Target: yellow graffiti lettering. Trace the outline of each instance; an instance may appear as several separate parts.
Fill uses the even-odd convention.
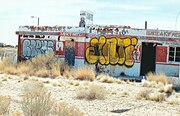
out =
[[[96,38],[92,38],[90,42],[90,46],[86,49],[85,57],[87,62],[88,60],[88,62],[93,64],[96,63],[98,61],[99,53],[98,55],[99,49],[97,48],[98,46],[98,39]]]
[[[138,40],[136,37],[128,38],[114,38],[116,37],[110,38],[106,38],[105,36],[101,36],[98,38],[92,38],[90,42],[90,46],[86,49],[85,58],[87,62],[92,64],[97,63],[99,63],[103,65],[110,65],[108,64],[116,65],[114,64],[124,65],[128,67],[132,67],[134,64],[133,53],[134,49],[137,44]]]

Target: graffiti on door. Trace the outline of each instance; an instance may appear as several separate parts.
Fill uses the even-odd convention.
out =
[[[99,63],[102,65],[110,65],[108,64],[114,65],[118,64],[120,65],[124,65],[128,67],[132,67],[134,64],[133,52],[135,47],[137,44],[138,40],[136,37],[126,38],[117,38],[119,37],[106,38],[105,36],[101,36],[98,38],[93,38],[90,40],[90,44],[89,47],[86,48],[85,54],[85,58],[88,63],[92,64]]]

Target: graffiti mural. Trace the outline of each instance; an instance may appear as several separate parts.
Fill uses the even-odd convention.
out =
[[[87,47],[85,54],[85,58],[88,63],[92,64],[99,63],[102,65],[110,65],[108,64],[114,65],[118,64],[120,65],[124,65],[128,67],[132,67],[134,64],[134,59],[133,52],[138,41],[139,40],[135,37],[129,38],[118,38],[114,37],[110,38],[106,38],[105,36],[100,36],[99,38],[95,38],[97,37],[91,39],[89,47]]]
[[[134,61],[139,62],[141,61],[141,49],[140,51],[141,47],[140,45],[136,45],[133,52],[133,57]]]
[[[43,54],[47,52],[45,51],[54,51],[54,46],[55,42],[53,40],[49,40],[33,39],[23,39],[22,44],[22,57],[25,58],[30,58],[35,56],[39,54]]]

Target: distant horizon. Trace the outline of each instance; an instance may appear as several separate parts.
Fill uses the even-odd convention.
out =
[[[17,45],[17,41],[18,37],[15,33],[15,31],[18,31],[19,26],[32,25],[37,25],[37,18],[31,18],[31,16],[39,17],[39,22],[40,26],[56,26],[54,25],[63,26],[78,26],[80,19],[80,10],[91,10],[94,14],[94,24],[101,25],[120,25],[129,26],[132,28],[137,28],[144,29],[145,25],[145,21],[147,21],[147,28],[149,29],[168,30],[175,30],[180,31],[180,8],[179,10],[180,0],[165,0],[167,1],[161,0],[156,1],[154,0],[149,1],[133,0],[122,1],[120,0],[111,0],[113,1],[101,0],[98,1],[94,0],[65,0],[67,1],[59,0],[51,0],[53,1],[45,0],[33,0],[29,1],[23,0],[14,1],[10,0],[7,0],[2,2],[0,6],[0,13],[1,17],[0,18],[1,32],[0,36],[1,36],[0,42],[3,43],[13,45]]]

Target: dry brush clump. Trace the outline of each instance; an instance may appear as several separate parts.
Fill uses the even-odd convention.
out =
[[[142,83],[142,87],[156,87],[156,85],[157,83],[153,81],[143,80]]]
[[[8,113],[8,107],[9,109],[11,99],[5,96],[0,96],[0,115],[6,115],[4,114]]]
[[[78,109],[73,106],[68,104],[67,102],[59,102],[56,107],[56,112],[57,116],[82,116],[85,114],[82,112]]]
[[[154,88],[159,92],[164,93],[162,92],[167,93],[171,93],[173,90],[173,86],[172,84],[168,84],[169,82],[168,76],[167,78],[163,73],[157,74],[157,75],[152,73],[148,73],[147,78],[147,80],[143,80],[142,83],[142,87]]]
[[[174,97],[170,97],[165,100],[170,104],[175,105],[180,104],[180,100],[178,98]]]
[[[32,80],[28,80],[28,81],[24,83],[23,88],[23,92],[22,105],[22,109],[25,116],[49,116],[53,107],[52,107],[54,103],[51,97],[51,92],[50,94],[44,86],[43,83],[38,81]]]
[[[147,90],[143,90],[137,93],[135,97],[137,98],[135,99],[142,99],[154,101],[159,102],[165,101],[167,96],[166,95],[165,93],[161,93],[157,91],[148,90],[146,89]]]
[[[157,92],[152,92],[154,93],[150,93],[149,96],[148,100],[160,102],[165,101],[166,97],[166,94]]]
[[[31,76],[48,77],[57,77],[61,75],[61,68],[64,67],[61,61],[55,56],[53,52],[49,52],[45,54],[40,54],[35,57],[30,59],[30,60],[23,61],[17,64],[13,64],[13,57],[8,57],[4,59],[0,62],[0,70],[5,73],[10,74],[17,75],[22,75],[22,74]],[[64,71],[66,70],[65,68]]]
[[[175,105],[180,104],[180,93],[178,93],[175,91],[174,91],[170,94],[168,95],[171,95],[167,98],[166,99],[167,103],[172,104],[170,105]]]
[[[76,98],[80,99],[84,99],[84,98],[89,100],[100,99],[105,99],[105,98],[107,94],[107,93],[106,89],[102,86],[92,83],[93,84],[88,84],[88,86],[79,86],[76,92]]]
[[[95,72],[93,68],[88,66],[85,66],[80,68],[76,70],[74,71],[76,71],[75,74],[75,79],[79,80],[83,80],[94,81],[95,79]]]
[[[22,113],[19,111],[13,111],[12,114],[12,116],[22,116]]]
[[[101,82],[108,83],[112,83],[116,82],[114,78],[106,74],[102,74],[98,75],[96,79],[100,81]]]
[[[4,58],[0,63],[0,71],[1,71],[8,74],[14,74],[12,75],[17,74],[17,69],[15,65],[13,63],[13,56],[11,56]]]
[[[149,94],[150,90],[141,90],[141,91],[137,93],[135,97],[137,97],[135,98],[139,100],[142,99],[148,100],[149,96]]]
[[[161,82],[165,85],[168,84],[169,80],[167,76],[166,75],[162,73],[156,74],[152,73],[148,73],[147,76],[146,76],[148,81],[152,81],[157,82],[155,83]]]
[[[46,54],[41,54],[37,56],[36,57],[31,59],[30,65],[31,65],[34,71],[36,77],[37,76],[45,77],[54,76],[59,76],[60,74],[60,62],[57,57],[56,58],[53,52],[49,52]],[[57,72],[58,70],[59,72],[59,73]]]

